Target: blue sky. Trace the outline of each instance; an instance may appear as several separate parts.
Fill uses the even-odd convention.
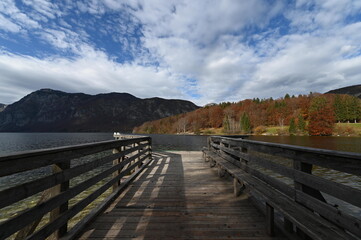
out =
[[[92,94],[112,92],[127,92],[142,98],[155,97],[186,99],[201,105],[214,102],[237,101],[248,98],[283,97],[286,93],[298,95],[313,92],[325,92],[332,89],[361,83],[361,0],[298,0],[294,1],[260,0],[241,1],[229,0],[177,0],[135,0],[129,1],[105,0],[59,1],[37,0],[1,0],[0,5],[0,103],[10,104],[33,91],[43,88],[51,88],[68,92],[82,92]]]

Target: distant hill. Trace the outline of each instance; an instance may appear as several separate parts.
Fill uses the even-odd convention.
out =
[[[7,105],[3,104],[0,103],[0,112],[1,112],[5,109]]]
[[[89,95],[81,93],[68,93],[50,89],[41,89],[26,96],[17,102],[6,107],[0,114],[0,131],[19,132],[19,131],[34,132],[48,132],[109,131],[130,132],[135,126],[140,125],[144,122],[158,119],[170,116],[195,110],[197,106],[191,102],[182,100],[168,100],[160,98],[155,98],[141,99],[127,93],[114,93],[93,95]]]
[[[326,93],[341,94],[346,94],[351,95],[356,97],[361,98],[361,85],[352,85],[354,86],[350,86],[337,89],[329,91]]]

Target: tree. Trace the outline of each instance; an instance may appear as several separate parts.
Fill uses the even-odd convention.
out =
[[[308,130],[310,135],[313,136],[327,136],[332,135],[335,118],[334,116],[334,112],[332,108],[325,97],[321,96],[317,96],[319,97],[314,97],[311,102],[311,105],[309,111],[309,121]]]
[[[289,132],[292,136],[293,135],[296,133],[297,129],[295,122],[295,119],[293,118],[291,118],[289,128]]]
[[[188,121],[186,117],[182,117],[184,118],[179,119],[177,123],[178,123],[177,126],[177,133],[185,133],[187,128],[188,122]]]
[[[251,124],[248,114],[245,112],[244,112],[241,117],[240,124],[240,128],[242,133],[250,133],[251,131]]]
[[[223,113],[223,109],[219,106],[214,106],[209,109],[209,125],[214,128],[217,128],[222,126],[222,122],[224,114]]]
[[[223,130],[226,134],[227,133],[230,131],[230,125],[228,116],[225,116],[223,120]]]
[[[298,116],[298,122],[297,127],[299,131],[304,132],[306,127],[306,123],[302,115],[300,113]]]
[[[360,100],[356,97],[352,96],[349,102],[349,120],[351,120],[355,122],[356,123],[359,118],[361,109],[360,108]]]
[[[346,117],[345,116],[345,112],[342,99],[340,95],[336,95],[334,102],[334,107],[335,117],[338,122],[340,122],[344,121]]]

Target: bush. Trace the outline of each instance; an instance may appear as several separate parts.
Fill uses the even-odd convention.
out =
[[[253,131],[256,135],[260,135],[267,132],[267,128],[265,126],[261,125],[262,126],[257,126],[257,127],[253,129]]]
[[[355,129],[350,126],[336,126],[334,130],[334,134],[340,136],[344,136],[357,135]]]

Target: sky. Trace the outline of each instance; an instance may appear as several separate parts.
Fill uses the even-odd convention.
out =
[[[361,0],[297,0],[293,1],[279,0],[128,0],[65,0],[59,1],[37,0],[0,0],[0,103],[11,104],[29,93],[42,88],[50,88],[67,92],[80,92],[91,94],[114,92],[126,92],[141,98],[157,97],[189,100],[199,105],[229,101],[234,102],[249,98],[280,98],[287,93],[291,95],[307,94],[311,92],[326,92],[333,89],[361,83]]]

